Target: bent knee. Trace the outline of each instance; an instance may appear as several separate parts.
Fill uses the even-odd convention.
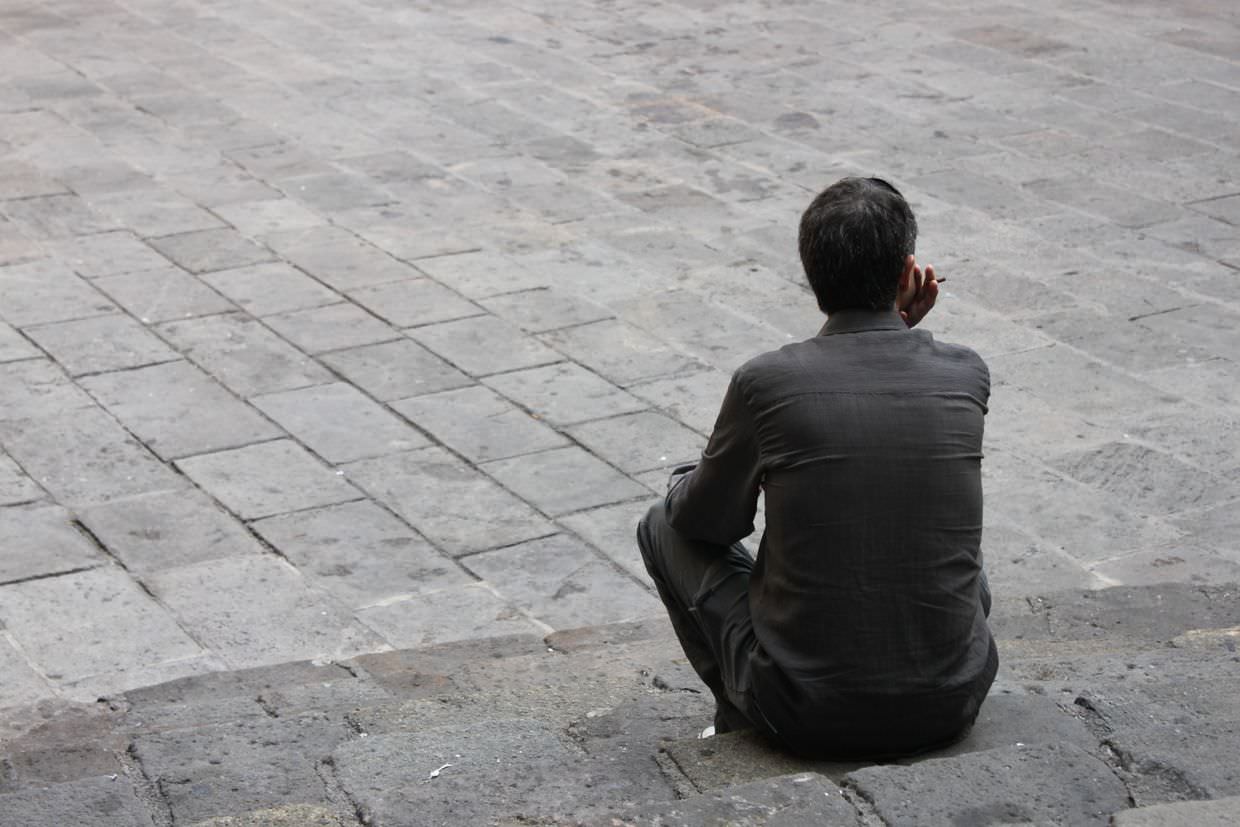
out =
[[[636,533],[638,546],[645,561],[649,564],[651,556],[657,546],[655,538],[668,525],[665,502],[659,500],[651,506],[643,517],[639,520]]]

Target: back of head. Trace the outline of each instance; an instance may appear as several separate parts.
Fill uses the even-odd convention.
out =
[[[799,232],[799,249],[805,273],[821,309],[827,313],[848,309],[887,310],[893,308],[906,258],[914,252],[917,230],[917,224],[910,207],[896,188],[882,179],[849,177],[836,182],[817,196],[802,216]]]

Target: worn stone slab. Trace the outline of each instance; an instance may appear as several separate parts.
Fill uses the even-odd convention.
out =
[[[645,331],[619,320],[611,319],[552,331],[541,336],[541,340],[607,379],[621,386],[694,371],[703,366],[693,358],[670,347],[658,338]]]
[[[699,793],[789,774],[809,772],[821,774],[838,782],[848,773],[869,763],[813,761],[797,757],[778,748],[770,741],[750,729],[702,738],[696,735],[666,742],[660,748]],[[703,727],[711,723],[712,710],[698,721]]]
[[[84,378],[81,383],[101,404],[161,458],[169,460],[236,447],[283,436],[283,432],[235,397],[198,368],[184,361]]]
[[[584,511],[580,511],[557,518],[558,523],[565,526],[599,550],[642,582],[648,582],[648,575],[636,542],[636,530],[638,522],[649,507],[648,503],[639,501],[613,505]],[[650,504],[657,498],[651,494]]]
[[[446,587],[361,609],[357,612],[358,618],[390,644],[402,648],[416,648],[457,641],[468,641],[545,631],[544,627],[534,623],[510,602],[497,595],[494,590],[483,584],[471,583],[466,585]]]
[[[348,295],[351,299],[394,326],[403,328],[438,323],[483,314],[483,310],[453,291],[429,279],[422,278],[399,281],[351,291]]]
[[[361,498],[361,494],[339,474],[334,473],[293,441],[284,439],[179,460],[176,464],[180,470],[243,519],[253,519]]]
[[[589,371],[575,364],[567,363],[541,367],[488,377],[485,384],[554,425],[561,426],[646,409],[646,404]]]
[[[0,452],[0,506],[4,506],[24,503],[36,500],[43,496],[43,491],[6,455]]]
[[[66,509],[52,505],[32,505],[0,509],[0,546],[5,550],[0,559],[0,583],[5,583],[97,566],[106,563],[106,556],[74,525],[72,515]]]
[[[43,260],[0,268],[0,318],[17,328],[39,324],[88,317],[112,312],[115,308],[111,301],[62,263]]]
[[[330,463],[337,464],[420,448],[430,444],[423,435],[346,383],[335,383],[279,393],[254,397],[251,402],[309,448]]]
[[[157,328],[176,348],[230,389],[244,397],[325,383],[331,380],[331,374],[308,357],[253,320],[237,314],[226,314],[163,324]]]
[[[62,370],[49,360],[38,359],[11,363],[0,364],[0,420],[13,420],[46,415],[50,413],[92,407],[93,403],[88,396],[72,383]]]
[[[346,290],[409,279],[420,275],[418,271],[386,254],[343,228],[333,227],[285,231],[265,236],[264,243],[294,265],[320,281],[337,290]]]
[[[553,536],[470,556],[461,561],[467,568],[491,584],[495,590],[532,616],[555,629],[562,629],[631,620],[660,613],[663,606],[649,592],[618,571],[577,539],[564,535]]]
[[[1233,720],[1209,719],[1190,723],[1164,722],[1120,727],[1107,737],[1106,743],[1118,756],[1136,804],[1141,805],[1181,799],[1215,798],[1240,794],[1240,772],[1237,768],[1237,746],[1240,742],[1240,722]]]
[[[397,330],[355,304],[345,302],[267,317],[264,323],[305,352],[316,354],[399,339],[401,335]]]
[[[225,557],[266,553],[262,547],[238,520],[220,508],[195,488],[120,500],[79,510],[78,516],[91,533],[131,572],[140,577],[158,571]]]
[[[223,221],[190,200],[168,189],[154,186],[138,186],[114,191],[90,192],[87,197],[92,207],[143,238],[166,236],[223,227]]]
[[[1202,801],[1187,801],[1141,807],[1116,813],[1112,820],[1113,827],[1228,827],[1240,821],[1240,797],[1233,796],[1214,800]]]
[[[136,737],[132,748],[146,775],[154,781],[178,822],[189,823],[245,811],[293,803],[326,804],[326,791],[314,765],[351,737],[347,725],[319,712],[288,718],[247,720]]]
[[[271,252],[245,238],[232,229],[221,228],[197,231],[149,239],[149,244],[174,263],[193,273],[204,273],[242,267],[274,259]]]
[[[328,808],[313,805],[292,804],[258,810],[242,815],[213,818],[195,823],[192,827],[349,827],[351,822],[346,822],[343,816]]]
[[[104,315],[85,319],[27,328],[26,333],[73,376],[119,370],[179,359],[179,355],[127,315]]]
[[[391,407],[449,447],[475,462],[483,462],[568,445],[567,439],[531,415],[484,386],[473,386],[392,402]]]
[[[374,736],[344,745],[333,754],[338,779],[373,821],[396,826],[459,820],[472,823],[564,817],[578,818],[633,803],[625,778],[606,778],[583,762],[579,752],[566,744],[548,726],[530,721],[483,721],[473,726],[443,727],[410,734]],[[525,768],[516,777],[509,771],[513,765]],[[434,779],[428,776],[446,763],[454,766],[442,768]]]
[[[7,324],[0,323],[0,363],[41,357],[42,355],[23,335]]]
[[[0,709],[26,706],[54,695],[54,690],[30,664],[25,656],[8,640],[0,639],[0,667],[5,675],[5,680],[0,686]],[[7,779],[1,779],[0,784],[0,793],[5,792]],[[10,775],[14,772],[10,768],[6,775]]]
[[[32,478],[64,504],[75,507],[98,504],[135,495],[182,489],[186,484],[184,479],[165,466],[98,407],[41,414],[36,418],[0,422],[0,443]]]
[[[131,686],[151,682],[151,674],[160,664],[195,657],[202,651],[169,614],[117,566],[105,566],[54,578],[34,580],[5,587],[4,621],[8,631],[22,646],[42,674],[57,684],[108,674],[122,674]]]
[[[243,555],[169,569],[150,575],[146,581],[155,595],[178,618],[178,622],[233,669],[301,659],[341,659],[383,647],[381,641],[326,596],[308,587],[303,577],[288,563],[270,555]]]
[[[1225,582],[1240,582],[1240,560],[1227,557],[1222,553],[1200,545],[1199,540],[1119,557],[1093,565],[1090,569],[1094,574],[1111,582],[1147,586],[1170,582],[1206,584]]]
[[[57,827],[70,824],[88,824],[100,827],[154,827],[155,823],[146,807],[136,795],[132,783],[124,776],[107,775],[97,777],[31,788],[0,796],[0,811],[25,827]]]
[[[1240,486],[1188,465],[1160,451],[1127,442],[1112,442],[1087,451],[1071,453],[1054,459],[1051,464],[1071,476],[1122,500],[1133,503],[1147,514],[1165,514],[1204,507],[1240,495]]]
[[[478,300],[504,293],[547,286],[551,280],[543,273],[525,268],[515,259],[489,251],[478,251],[436,256],[432,258],[418,258],[417,268],[437,281],[472,300]]]
[[[178,267],[168,265],[157,269],[100,278],[93,282],[94,286],[143,323],[148,324],[227,312],[238,309],[233,303],[197,279]]]
[[[387,511],[368,500],[261,520],[254,524],[254,529],[315,584],[330,592],[348,606],[358,608],[392,598],[471,582],[470,578],[453,561],[437,552],[410,528]]]
[[[664,415],[649,411],[607,419],[598,420],[568,428],[567,432],[589,450],[627,473],[633,473],[696,462],[707,442],[703,437]]]
[[[93,278],[167,267],[167,260],[129,232],[114,232],[72,238],[52,246],[54,254],[84,278]]]
[[[487,473],[547,514],[557,516],[575,511],[648,495],[647,489],[579,447],[572,446],[486,463],[483,467]]]
[[[997,749],[956,757],[926,760],[909,767],[881,766],[850,772],[845,781],[871,802],[879,817],[888,825],[907,825],[968,820],[980,823],[1015,823],[1044,821],[1057,824],[1107,824],[1112,813],[1129,807],[1126,788],[1107,765],[1080,748],[1069,744],[1050,744],[1038,746]]]
[[[4,202],[3,212],[33,238],[42,240],[66,239],[78,235],[100,233],[115,229],[115,222],[91,209],[87,203],[75,194],[57,194]]]
[[[704,824],[725,824],[737,827],[761,827],[766,824],[793,827],[815,825],[852,825],[860,823],[856,810],[847,802],[838,786],[822,776],[811,773],[801,773],[725,788],[708,794],[646,807],[614,817],[606,823],[620,827],[647,825],[651,827],[693,827]]]
[[[333,352],[322,357],[322,361],[358,387],[382,401],[386,401],[473,385],[473,380],[451,365],[411,340],[402,340]]]
[[[201,277],[204,282],[253,315],[259,317],[335,303],[340,300],[339,294],[284,262],[268,262],[207,273]]]
[[[484,315],[415,328],[408,332],[409,336],[440,356],[473,376],[479,376],[533,367],[558,361],[563,357],[512,325],[494,316]]]
[[[1002,592],[1009,595],[1039,594],[1047,590],[1061,590],[1102,587],[1107,584],[1103,570],[1097,566],[1088,568],[1060,549],[1049,543],[1035,538],[1005,522],[991,521],[984,526],[982,545],[984,567],[993,591]]]
[[[503,294],[483,299],[479,303],[493,314],[510,322],[531,333],[541,333],[566,327],[600,321],[611,317],[612,313],[607,309],[569,291],[555,288],[543,288]]]
[[[427,448],[416,451],[353,463],[344,467],[346,477],[368,493],[386,504],[438,547],[455,556],[553,534],[555,528],[528,505],[440,448]]]
[[[284,230],[321,226],[326,223],[322,217],[291,199],[283,198],[236,202],[215,208],[216,213],[244,235],[253,238]]]
[[[707,371],[635,385],[628,388],[629,392],[666,411],[675,419],[700,433],[709,434],[713,428],[729,381],[728,374],[721,371]]]

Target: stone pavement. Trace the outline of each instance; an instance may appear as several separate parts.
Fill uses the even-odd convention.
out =
[[[97,698],[181,678],[607,624],[659,614],[632,542],[633,523],[673,466],[700,451],[731,370],[752,354],[813,333],[821,322],[798,276],[794,224],[815,191],[843,174],[884,174],[909,195],[922,225],[919,255],[949,279],[928,327],[985,355],[995,379],[987,447],[987,565],[997,593],[1011,597],[1110,585],[1239,581],[1240,419],[1240,21],[1226,3],[1056,0],[1033,7],[935,2],[448,2],[417,4],[379,0],[0,0],[0,675],[0,709]]]

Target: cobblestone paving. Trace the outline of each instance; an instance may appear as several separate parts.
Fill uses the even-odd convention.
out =
[[[813,334],[821,322],[799,278],[794,224],[813,193],[843,174],[883,174],[908,193],[922,224],[919,254],[949,279],[930,329],[982,352],[995,377],[987,450],[987,562],[996,591],[1240,578],[1240,453],[1240,17],[1227,3],[1059,1],[1023,6],[968,3],[538,0],[411,3],[394,0],[0,0],[0,674],[0,707],[56,695],[82,699],[190,674],[616,621],[657,612],[632,544],[632,524],[674,466],[700,451],[731,370],[752,354]]]

